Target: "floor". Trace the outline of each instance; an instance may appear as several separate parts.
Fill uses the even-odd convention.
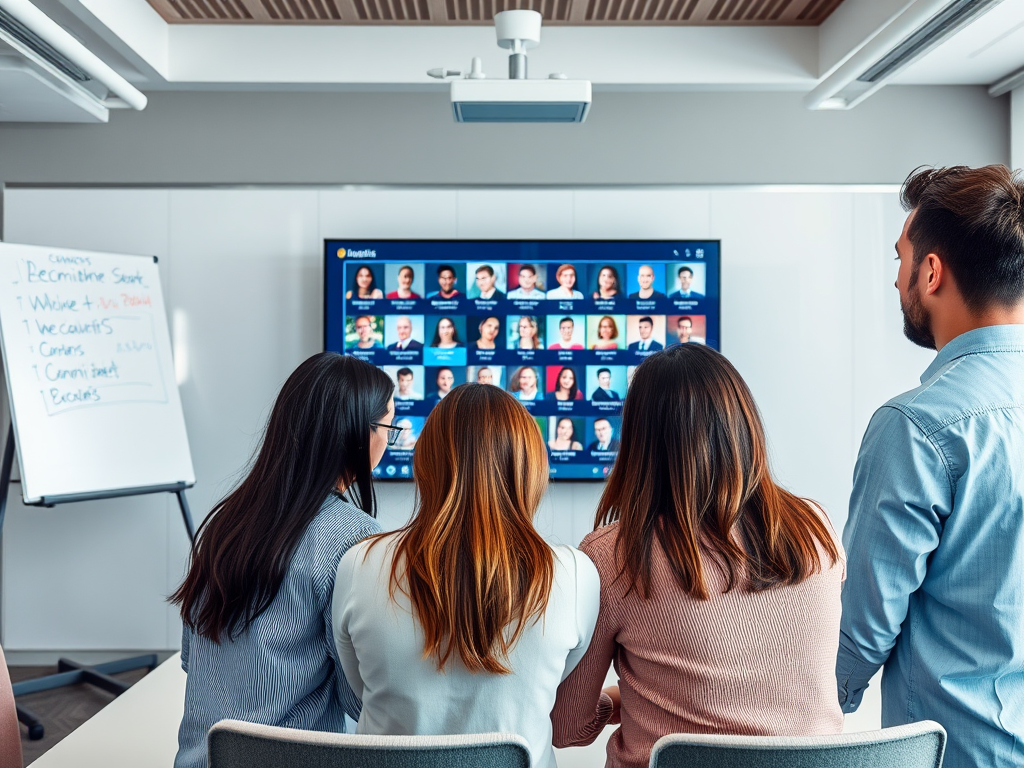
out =
[[[114,695],[89,685],[77,685],[18,697],[17,703],[29,710],[44,723],[45,737],[37,741],[29,741],[25,727],[21,725],[22,745],[25,766],[29,765],[58,742],[113,700]],[[56,667],[15,666],[9,668],[12,682],[16,683],[20,681],[56,673]],[[112,676],[127,683],[134,683],[146,675],[146,670],[136,670]]]

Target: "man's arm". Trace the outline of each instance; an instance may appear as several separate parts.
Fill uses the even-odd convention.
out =
[[[843,611],[836,669],[839,701],[845,713],[856,710],[869,680],[888,658],[895,645],[908,610],[910,596],[919,589],[926,576],[928,556],[938,547],[944,522],[952,508],[952,478],[940,450],[906,413],[887,405],[875,413],[865,434],[856,466],[849,518],[843,536],[847,557],[847,579],[842,592]]]

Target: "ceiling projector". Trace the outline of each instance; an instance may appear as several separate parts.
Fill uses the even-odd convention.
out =
[[[469,73],[444,69],[432,69],[426,74],[437,79],[456,77],[451,84],[451,101],[455,122],[472,123],[582,123],[586,119],[591,103],[591,82],[584,80],[570,80],[563,74],[552,74],[546,79],[528,79],[526,50],[537,46],[540,41],[542,18],[540,13],[530,10],[511,10],[498,13],[494,18],[499,48],[509,49],[509,79],[489,79],[483,74],[481,58],[474,58]]]

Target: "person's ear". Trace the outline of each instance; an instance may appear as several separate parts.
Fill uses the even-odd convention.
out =
[[[945,277],[944,270],[944,266],[939,256],[933,253],[929,253],[922,262],[920,273],[919,281],[924,280],[924,293],[930,296],[935,294],[942,285]]]

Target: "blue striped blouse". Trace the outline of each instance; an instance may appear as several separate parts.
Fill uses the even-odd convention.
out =
[[[206,734],[211,726],[221,719],[230,718],[256,723],[313,730],[345,732],[345,714],[358,720],[361,706],[341,672],[332,630],[332,595],[338,564],[343,554],[357,542],[381,530],[375,520],[333,494],[325,502],[301,538],[279,591],[269,607],[235,641],[223,640],[219,645],[185,628],[183,632],[181,661],[187,677],[184,713],[179,730],[179,747],[174,768],[205,768],[207,764]]]

